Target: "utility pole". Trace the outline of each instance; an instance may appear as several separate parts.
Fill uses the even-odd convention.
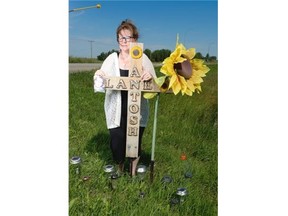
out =
[[[91,52],[91,60],[92,58],[92,43],[96,41],[90,40],[87,41],[90,42]]]
[[[211,45],[215,44],[212,42],[213,43],[209,43],[208,46],[208,51],[206,56],[207,56],[206,62],[207,60],[207,63],[209,59],[207,59],[211,57],[210,56],[209,54]]]

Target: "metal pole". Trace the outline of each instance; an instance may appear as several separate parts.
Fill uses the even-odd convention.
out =
[[[73,12],[81,10],[84,10],[92,8],[98,8],[98,9],[102,7],[100,6],[102,5],[98,4],[94,6],[82,7],[83,8],[78,8],[74,9],[68,11],[70,12],[68,13]]]
[[[158,93],[156,99],[155,103],[154,116],[153,130],[152,141],[151,157],[150,174],[150,182],[152,183],[154,179],[154,161],[155,163],[154,159],[155,147],[156,136],[157,122],[157,117],[159,98],[160,93]]]

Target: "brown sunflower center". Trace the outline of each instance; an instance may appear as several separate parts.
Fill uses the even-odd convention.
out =
[[[181,63],[178,63],[174,64],[174,68],[178,74],[182,76],[187,79],[189,79],[192,75],[192,66],[189,60],[190,59],[188,59]]]

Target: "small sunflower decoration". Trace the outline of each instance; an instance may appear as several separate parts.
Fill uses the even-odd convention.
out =
[[[178,43],[178,34],[177,39],[176,46],[175,50],[164,60],[160,72],[166,75],[155,79],[155,81],[163,93],[171,89],[176,96],[180,91],[184,95],[192,96],[194,92],[201,93],[201,83],[203,82],[203,78],[210,69],[204,64],[204,60],[194,58],[196,53],[195,48],[186,49],[182,43]],[[151,93],[143,97],[149,98],[153,98],[157,94]]]
[[[131,52],[130,50],[132,58],[136,59],[140,59],[138,58],[142,57],[143,53],[141,47],[137,46],[133,46],[135,47],[132,47]]]

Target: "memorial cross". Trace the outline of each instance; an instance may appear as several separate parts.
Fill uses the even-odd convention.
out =
[[[141,80],[141,76],[143,72],[142,69],[143,43],[130,43],[130,64],[129,73],[128,77],[105,77],[105,88],[108,89],[113,90],[128,91],[127,121],[126,148],[126,157],[130,157],[133,158],[138,157],[139,139],[140,116],[141,104],[141,92],[161,92],[158,86],[153,79],[146,81]]]

